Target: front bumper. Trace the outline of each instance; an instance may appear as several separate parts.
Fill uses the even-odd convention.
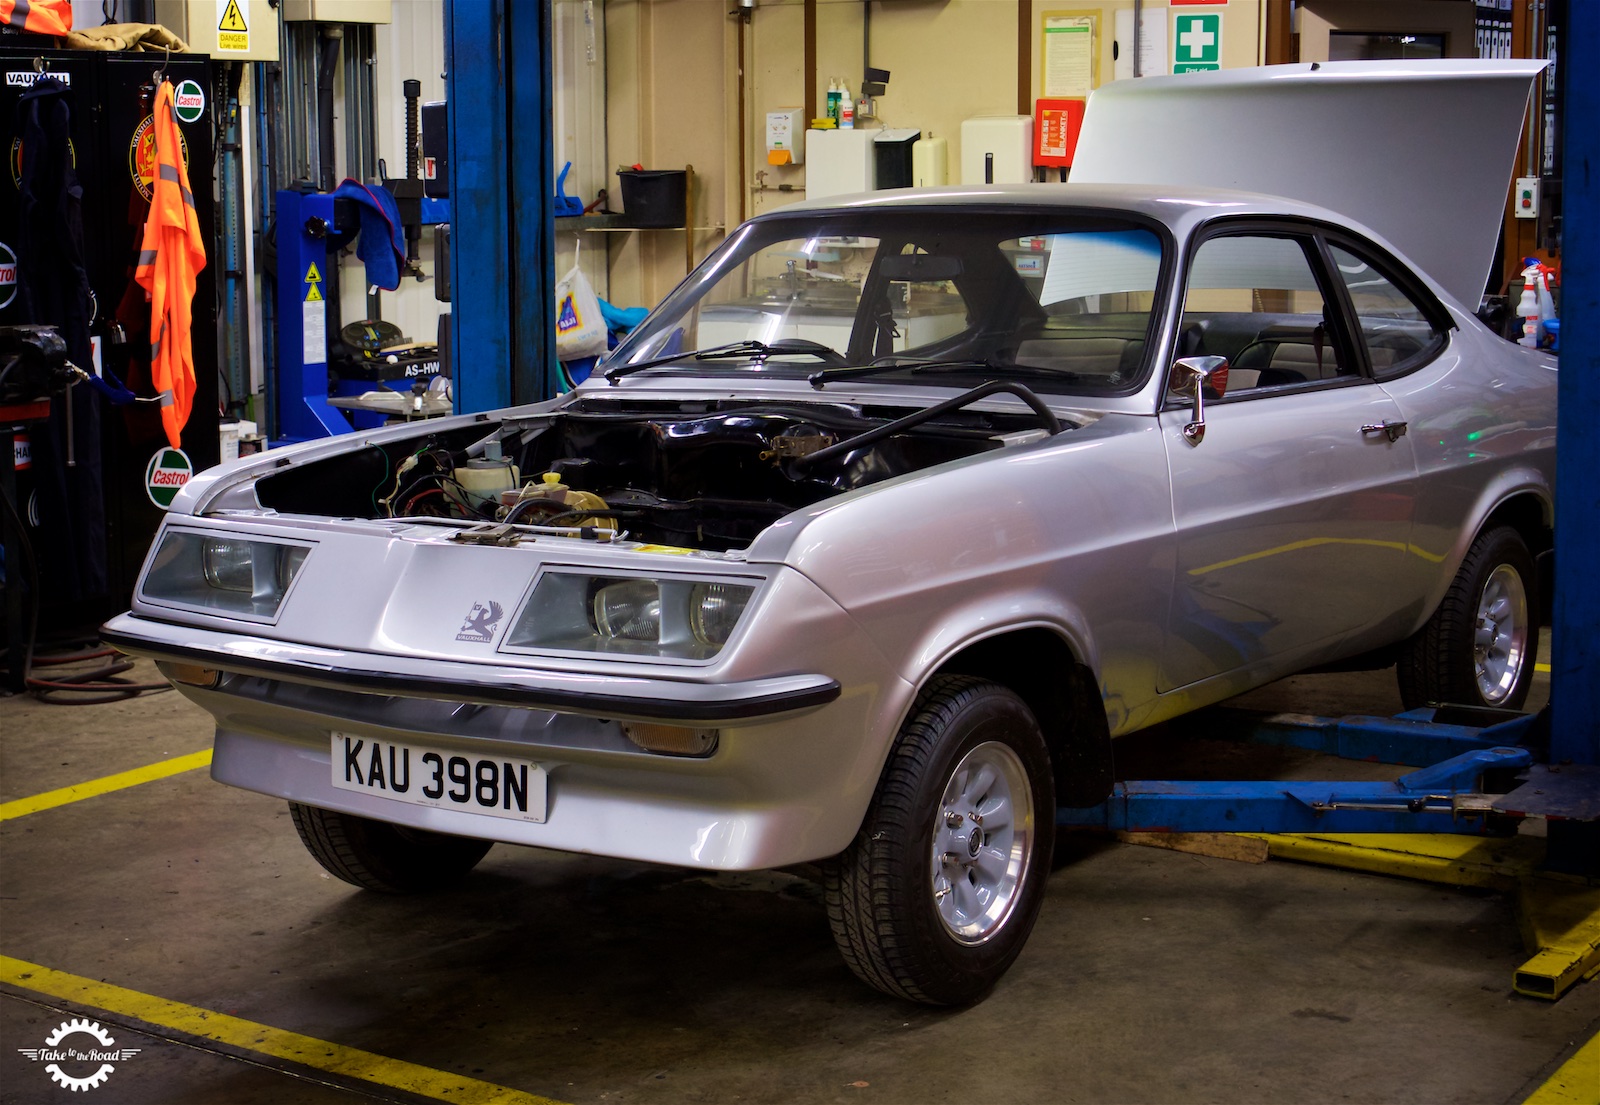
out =
[[[215,688],[179,684],[179,690],[215,717],[217,732],[212,774],[220,782],[284,799],[421,829],[581,853],[721,870],[761,869],[820,859],[843,850],[858,829],[910,687],[893,677],[844,686],[825,676],[786,676],[718,684],[589,674],[345,652],[170,624],[125,614],[106,625],[103,638],[132,653],[224,672]],[[331,733],[459,751],[465,755],[512,756],[537,762],[548,774],[548,819],[534,823],[406,802],[332,785]],[[659,755],[639,749],[622,732],[625,719],[719,726],[715,752],[702,758]],[[865,655],[849,657],[839,670],[873,671]]]
[[[101,630],[101,640],[129,654],[277,680],[384,695],[558,711],[605,718],[695,723],[722,723],[755,718],[766,719],[822,706],[840,697],[840,683],[824,675],[795,675],[731,682],[709,683],[529,669],[518,666],[373,655],[363,665],[349,652],[172,625],[125,613],[110,620]]]

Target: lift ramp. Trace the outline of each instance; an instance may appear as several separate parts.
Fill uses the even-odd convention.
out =
[[[1538,715],[1437,706],[1386,718],[1271,714],[1224,708],[1199,714],[1193,735],[1289,747],[1355,760],[1418,767],[1391,781],[1132,780],[1116,784],[1109,799],[1093,807],[1058,810],[1057,823],[1065,828],[1109,831],[1135,843],[1183,841],[1183,849],[1231,858],[1250,858],[1250,852],[1227,843],[1207,848],[1205,839],[1263,841],[1270,856],[1356,870],[1516,893],[1523,935],[1532,957],[1515,974],[1512,987],[1521,995],[1554,1000],[1579,981],[1600,974],[1600,848],[1573,848],[1552,849],[1538,828],[1577,831],[1585,842],[1600,842],[1600,766],[1539,763],[1544,730]]]

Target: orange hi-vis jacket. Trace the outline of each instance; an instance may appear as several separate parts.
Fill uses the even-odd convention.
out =
[[[72,13],[70,0],[0,0],[0,23],[28,32],[59,36],[64,36],[72,30]]]
[[[152,304],[151,373],[156,389],[171,398],[160,409],[170,446],[180,448],[180,435],[190,413],[196,384],[191,343],[191,307],[198,275],[207,260],[183,161],[171,81],[163,81],[157,90],[153,109],[157,173],[135,278],[148,293]]]

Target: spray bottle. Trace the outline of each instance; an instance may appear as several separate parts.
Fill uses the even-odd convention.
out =
[[[841,89],[837,78],[830,78],[830,85],[827,93],[826,104],[826,115],[833,120],[837,127],[840,115]]]
[[[1532,348],[1537,347],[1541,311],[1538,292],[1541,282],[1540,263],[1534,258],[1524,258],[1526,268],[1522,269],[1523,288],[1516,312],[1524,320],[1519,344]]]
[[[839,129],[854,129],[855,123],[855,106],[846,83],[841,82],[840,88],[839,121]]]

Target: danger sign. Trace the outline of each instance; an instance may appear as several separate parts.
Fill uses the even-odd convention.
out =
[[[250,52],[250,30],[243,10],[238,0],[218,0],[218,24],[217,47],[219,51]]]

